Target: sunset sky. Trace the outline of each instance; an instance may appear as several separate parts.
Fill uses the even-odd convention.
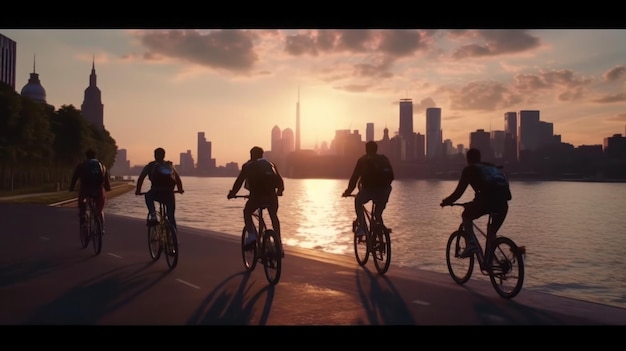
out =
[[[126,149],[132,166],[152,161],[154,148],[161,146],[167,150],[166,158],[178,163],[180,153],[190,150],[197,159],[196,134],[202,130],[211,144],[217,165],[247,161],[250,147],[257,145],[269,151],[271,130],[275,125],[295,131],[296,103],[300,99],[302,149],[311,149],[325,141],[330,143],[337,129],[358,129],[364,138],[366,123],[374,122],[376,140],[380,139],[386,126],[393,137],[399,126],[399,99],[412,98],[414,106],[414,131],[425,134],[425,107],[442,108],[443,138],[458,144],[469,144],[469,133],[478,129],[503,130],[505,111],[541,110],[540,120],[554,123],[554,132],[573,145],[602,144],[605,137],[626,133],[626,30],[577,29],[545,30],[402,30],[398,29],[286,30],[271,29],[185,30],[62,30],[0,29],[0,33],[17,42],[17,66],[16,89],[19,93],[28,80],[36,56],[36,70],[47,93],[47,102],[57,107],[70,104],[80,109],[94,58],[98,85],[102,93],[105,126],[120,147]]]

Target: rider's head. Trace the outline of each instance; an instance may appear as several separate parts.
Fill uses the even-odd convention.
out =
[[[375,155],[377,152],[378,147],[376,142],[374,141],[368,141],[365,145],[366,154],[371,155]]]
[[[156,161],[163,161],[165,157],[165,151],[163,148],[159,147],[154,150],[154,157]]]
[[[250,155],[251,159],[255,160],[263,157],[264,150],[261,147],[255,146],[254,147],[250,149]]]
[[[90,148],[85,151],[85,155],[87,159],[95,159],[96,157],[96,152],[92,149]]]
[[[479,149],[475,148],[471,148],[466,152],[466,157],[468,164],[472,164],[477,163],[481,161],[481,153]]]

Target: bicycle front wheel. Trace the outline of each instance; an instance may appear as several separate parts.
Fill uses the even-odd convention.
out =
[[[467,247],[468,239],[464,232],[456,231],[449,236],[446,248],[446,261],[449,272],[453,280],[458,284],[463,284],[469,280],[473,271],[475,255],[465,258],[461,258],[460,255],[465,249]]]
[[[80,238],[81,246],[83,249],[87,247],[89,243],[89,239],[90,231],[88,223],[89,223],[89,218],[86,218],[85,220],[87,224],[88,225],[84,225],[79,223],[79,234]]]
[[[91,238],[93,245],[95,255],[99,255],[101,253],[102,245],[102,223],[99,217],[96,215],[92,217]]]
[[[495,241],[495,247],[492,264],[492,269],[489,276],[492,284],[497,293],[502,297],[506,299],[510,299],[516,296],[521,290],[524,279],[524,267],[523,254],[514,241],[506,237],[497,237]]]
[[[282,269],[282,257],[280,243],[277,233],[273,230],[266,230],[263,236],[263,241],[262,245],[263,249],[263,260],[265,276],[270,284],[273,285],[277,284],[280,278]]]
[[[246,246],[246,242],[248,238],[248,232],[244,226],[242,231],[241,242],[241,246],[243,262],[246,271],[253,271],[256,266],[257,260],[257,249],[258,245],[256,244],[249,247]]]
[[[161,230],[159,225],[153,225],[148,227],[148,245],[150,256],[153,261],[157,261],[160,257],[162,249],[161,245],[160,234],[160,230]]]
[[[356,221],[353,222],[354,242],[354,251],[357,263],[361,266],[363,266],[367,263],[369,256],[370,252],[369,247],[369,234],[362,236],[357,235],[357,225]]]
[[[168,224],[166,227],[166,233],[165,239],[166,237],[165,248],[165,255],[166,261],[170,269],[175,268],[177,264],[179,256],[179,249],[178,245],[177,232],[176,228]]]
[[[377,225],[375,229],[374,234],[372,237],[372,254],[374,257],[374,263],[377,270],[379,274],[384,275],[388,270],[390,265],[391,257],[391,247],[390,232],[385,226],[381,225]]]

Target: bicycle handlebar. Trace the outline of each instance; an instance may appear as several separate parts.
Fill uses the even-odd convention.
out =
[[[249,198],[249,195],[235,195],[231,198]]]

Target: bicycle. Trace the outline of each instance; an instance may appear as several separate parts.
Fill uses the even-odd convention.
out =
[[[374,264],[378,273],[384,275],[389,269],[391,258],[391,243],[390,234],[393,230],[385,226],[382,221],[375,217],[376,204],[372,201],[370,211],[364,204],[362,205],[365,219],[365,236],[356,235],[359,224],[356,218],[352,224],[352,230],[354,234],[354,251],[357,262],[360,266],[364,266],[368,261],[370,254],[374,257]],[[356,195],[352,194],[345,197],[355,197]]]
[[[486,253],[483,249],[475,233],[476,230],[486,239],[488,235],[473,222],[474,231],[470,238],[464,230],[463,224],[454,232],[449,237],[446,248],[446,261],[449,272],[453,280],[458,284],[462,285],[470,279],[473,271],[475,260],[477,260],[481,271],[483,275],[488,275],[492,285],[498,294],[505,299],[510,299],[516,296],[521,290],[524,279],[524,261],[525,247],[520,247],[510,238],[498,235],[494,240],[494,248],[491,266],[487,266],[485,258]],[[467,246],[470,239],[477,245],[477,250],[470,256],[465,258],[459,257]],[[487,232],[489,232],[494,213],[488,213]],[[449,206],[466,206],[470,203],[454,203]]]
[[[159,201],[159,210],[156,214],[156,224],[148,226],[148,245],[150,256],[153,261],[157,261],[160,257],[162,253],[164,253],[167,264],[170,270],[174,269],[178,263],[179,255],[177,232],[176,228],[170,223],[167,214],[167,209],[165,204]],[[179,191],[175,191],[175,193],[182,193]],[[141,193],[138,195],[145,195],[145,193]]]
[[[281,240],[277,232],[271,228],[267,228],[263,215],[264,210],[268,208],[265,204],[253,212],[253,220],[258,223],[255,225],[258,233],[257,237],[256,244],[251,247],[245,245],[249,235],[245,224],[242,231],[241,240],[242,256],[245,269],[249,272],[254,270],[258,261],[263,265],[266,278],[271,285],[277,284],[280,278],[282,269],[282,245]],[[243,198],[248,199],[250,195],[235,195],[234,198]]]
[[[91,240],[95,255],[101,254],[102,244],[103,226],[102,219],[97,211],[94,198],[91,195],[86,198],[85,222],[86,230],[84,230],[83,225],[80,223],[79,234],[82,248],[86,248]]]

